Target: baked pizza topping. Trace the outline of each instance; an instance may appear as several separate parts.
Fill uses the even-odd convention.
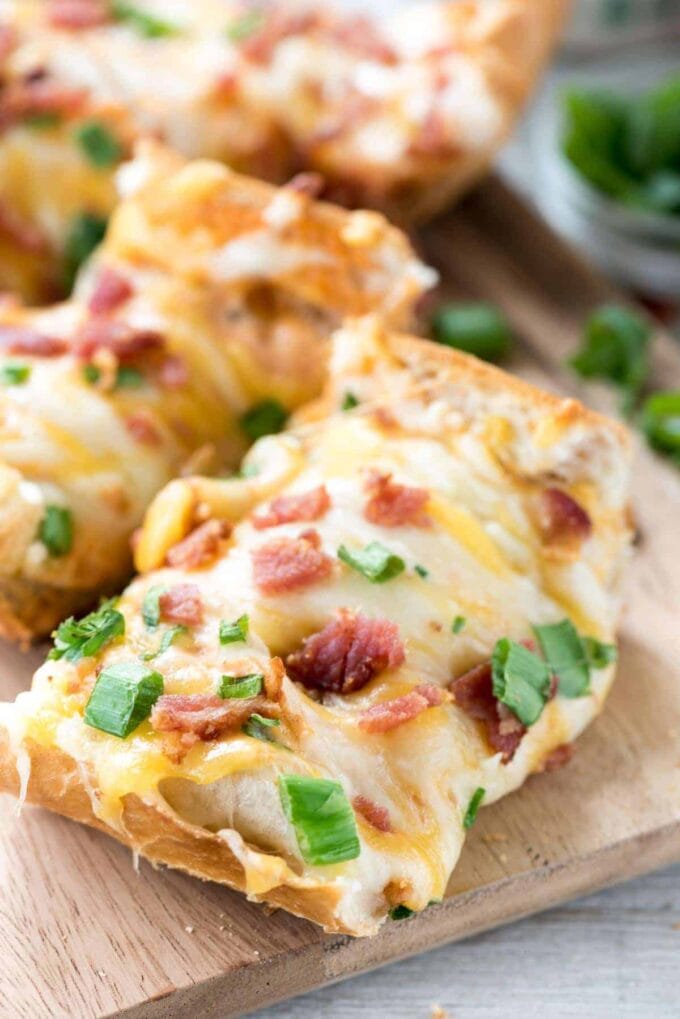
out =
[[[280,594],[302,588],[329,577],[333,568],[333,560],[323,552],[319,533],[312,529],[301,533],[297,538],[287,537],[276,538],[254,549],[252,553],[253,575],[256,586],[263,594],[270,595]]]
[[[155,731],[189,733],[204,741],[216,740],[226,733],[239,731],[244,723],[254,714],[269,719],[277,719],[279,714],[279,706],[262,696],[239,698],[205,694],[164,694],[154,705],[150,721]]]
[[[47,0],[47,14],[51,25],[56,28],[63,29],[83,29],[95,27],[106,23],[110,16],[110,6],[107,0]]]
[[[249,616],[245,613],[231,623],[224,620],[220,621],[219,628],[219,638],[220,644],[224,645],[232,643],[244,642],[247,640],[249,631]]]
[[[499,702],[493,693],[491,661],[480,664],[452,681],[449,686],[457,706],[472,718],[484,724],[486,737],[493,750],[502,753],[504,763],[508,763],[514,755],[526,731],[519,719],[506,709],[502,718]]]
[[[275,498],[265,511],[254,516],[252,522],[255,529],[265,529],[287,523],[294,522],[312,522],[323,516],[330,509],[331,502],[325,485],[321,485],[308,491]]]
[[[391,475],[371,471],[365,486],[370,496],[364,507],[364,514],[367,520],[375,524],[386,527],[399,527],[403,526],[430,527],[433,522],[424,510],[430,497],[427,489],[398,484],[392,481]]]
[[[342,544],[338,549],[337,554],[339,559],[354,570],[360,573],[372,583],[383,583],[394,578],[404,571],[406,567],[404,560],[378,541],[373,541],[360,550],[351,550]]]
[[[226,522],[213,519],[205,522],[189,533],[186,538],[170,548],[166,556],[166,561],[169,566],[189,570],[196,569],[214,561],[220,550],[221,544],[230,534],[232,527]]]
[[[200,590],[195,584],[187,583],[180,583],[160,592],[158,599],[160,617],[170,622],[191,626],[199,625],[203,618],[203,605]]]
[[[294,829],[302,857],[306,862],[316,866],[334,864],[353,859],[359,856],[361,850],[353,811],[340,783],[327,779],[290,774],[280,776],[278,782],[282,805],[287,816]]]
[[[99,673],[84,712],[84,721],[89,726],[122,739],[126,738],[148,717],[163,691],[163,677],[140,662],[124,661],[109,665]]]
[[[142,353],[163,348],[166,339],[158,332],[150,329],[134,328],[128,323],[96,315],[84,323],[74,340],[74,354],[85,360],[90,360],[98,351],[105,350],[112,352],[119,360],[128,360]]]
[[[476,821],[477,814],[487,791],[482,787],[478,787],[471,798],[465,813],[463,820],[463,828],[468,831]]]
[[[56,337],[46,335],[30,327],[7,325],[0,325],[0,345],[7,353],[49,358],[63,355],[68,349],[67,343],[63,340]]]
[[[545,540],[549,543],[567,541],[574,539],[581,541],[589,537],[592,532],[592,523],[588,514],[583,508],[572,496],[560,489],[553,487],[545,489],[541,494],[539,508],[539,523]]]
[[[355,812],[377,830],[384,833],[393,831],[389,812],[387,808],[378,804],[367,796],[360,794],[352,798],[352,806]]]
[[[95,287],[88,301],[88,309],[94,315],[105,314],[114,310],[130,298],[134,292],[134,287],[130,280],[121,273],[110,267],[105,267],[99,271]]]
[[[386,733],[416,718],[429,708],[439,706],[446,702],[448,698],[447,692],[431,684],[421,684],[410,692],[399,697],[378,703],[365,710],[360,716],[358,723],[360,729],[366,733],[379,734]]]
[[[40,523],[38,531],[38,537],[47,550],[50,556],[56,557],[66,555],[72,548],[74,536],[73,516],[71,510],[66,507],[48,504],[45,508],[45,513]]]
[[[125,618],[115,607],[116,599],[107,600],[95,611],[77,621],[73,616],[62,622],[54,633],[54,646],[47,655],[50,660],[58,660],[62,658],[70,662],[76,662],[85,657],[95,656],[108,644],[117,637],[125,635]]]
[[[376,619],[342,609],[337,618],[328,623],[323,629],[307,638],[300,649],[286,658],[286,668],[292,678],[309,688],[345,694],[360,690],[377,675],[387,668],[397,668],[405,660],[405,653],[397,625],[386,619]]]

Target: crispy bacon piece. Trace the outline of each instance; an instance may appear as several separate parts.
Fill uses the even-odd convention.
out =
[[[75,339],[74,352],[84,360],[90,360],[98,350],[109,350],[121,361],[127,361],[141,353],[162,348],[165,342],[163,336],[155,330],[145,329],[136,329],[124,322],[112,320],[103,316],[94,316],[82,325]]]
[[[293,679],[310,688],[346,694],[361,689],[375,676],[387,668],[397,668],[405,659],[404,647],[395,624],[385,619],[374,619],[344,610],[320,631],[307,638],[299,650],[288,656],[285,666]]]
[[[487,739],[493,749],[503,754],[503,762],[508,763],[514,755],[526,731],[520,720],[494,697],[492,683],[492,667],[489,661],[475,667],[451,682],[449,686],[457,705],[472,718],[484,723]]]
[[[110,5],[104,0],[47,0],[47,16],[52,27],[70,29],[82,29],[99,26],[109,21],[110,15]]]
[[[88,309],[94,315],[100,315],[105,314],[115,309],[130,298],[134,292],[134,288],[128,279],[111,267],[104,267],[99,273],[95,287],[88,301]]]
[[[29,117],[44,114],[57,114],[61,116],[74,115],[81,110],[87,96],[86,90],[71,88],[44,76],[14,81],[5,86],[0,96],[0,127],[6,128]]]
[[[402,696],[375,704],[362,713],[359,719],[359,728],[363,731],[369,733],[385,733],[412,720],[429,708],[441,705],[447,698],[446,693],[438,687],[430,684],[421,684],[410,692]]]
[[[0,24],[0,61],[4,61],[13,51],[17,43],[17,34],[14,26],[7,24]]]
[[[454,149],[454,145],[449,133],[447,124],[443,114],[440,110],[432,109],[425,118],[420,129],[411,142],[408,149],[409,155],[439,158],[450,156]]]
[[[542,764],[541,771],[546,772],[552,772],[561,768],[568,764],[574,756],[575,751],[575,747],[573,743],[565,743],[555,748],[545,759]]]
[[[543,490],[540,497],[539,510],[539,523],[544,539],[549,543],[569,542],[573,540],[579,542],[589,537],[592,531],[592,523],[589,515],[578,502],[565,492],[555,487],[551,487]]]
[[[196,528],[181,541],[170,548],[166,556],[166,563],[172,567],[190,570],[203,566],[214,560],[219,551],[221,541],[231,533],[231,527],[228,523],[213,519],[207,521]]]
[[[394,51],[381,36],[373,20],[361,15],[339,18],[335,24],[331,26],[328,33],[333,41],[359,55],[365,58],[387,64],[395,64],[399,59]]]
[[[268,13],[264,11],[262,24],[240,44],[240,52],[246,58],[256,63],[265,64],[270,61],[277,46],[287,38],[305,33],[318,26],[321,22],[321,14],[311,11],[307,12],[287,13],[282,8]]]
[[[307,196],[311,198],[318,198],[323,191],[325,184],[325,180],[322,174],[315,172],[302,172],[297,174],[285,185],[287,189],[292,190],[299,194]]]
[[[352,801],[352,805],[356,813],[360,814],[366,821],[379,831],[386,833],[392,831],[392,827],[389,812],[385,807],[379,805],[369,798],[361,794],[354,797]]]
[[[49,240],[40,228],[33,224],[24,220],[10,204],[4,200],[0,199],[0,233],[4,235],[25,251],[36,254],[42,254],[49,250]]]
[[[331,573],[334,561],[321,550],[321,538],[316,530],[309,530],[300,534],[297,538],[285,537],[274,539],[257,548],[251,553],[253,562],[254,582],[261,592],[267,595],[277,594],[301,588],[326,578]]]
[[[126,417],[125,421],[125,425],[128,431],[136,441],[142,444],[152,446],[158,446],[161,442],[161,436],[151,416],[145,410],[141,409]]]
[[[321,485],[306,492],[280,496],[273,500],[266,511],[253,517],[252,522],[255,529],[264,529],[286,523],[295,522],[309,522],[317,520],[325,514],[330,507],[331,501],[325,486]]]
[[[433,521],[423,510],[430,496],[427,489],[407,486],[395,483],[391,479],[391,475],[371,471],[365,487],[370,496],[364,507],[364,516],[369,522],[386,527],[410,526],[421,527],[429,527]]]
[[[201,623],[203,616],[203,605],[198,587],[192,583],[176,584],[160,595],[159,602],[161,617],[166,621],[189,626],[194,626]]]
[[[29,327],[10,325],[0,325],[0,347],[10,354],[22,354],[30,356],[48,357],[56,357],[65,353],[69,347],[66,342],[58,338],[45,335]]]
[[[152,727],[158,732],[175,732],[191,734],[202,740],[215,740],[228,731],[237,731],[254,712],[268,718],[278,718],[280,713],[278,706],[263,696],[241,699],[237,698],[223,699],[216,695],[200,694],[171,694],[160,696],[153,707],[150,719]]]
[[[163,388],[171,390],[180,389],[184,387],[189,381],[189,370],[185,360],[181,356],[173,355],[164,359],[159,368],[158,373],[158,381]]]

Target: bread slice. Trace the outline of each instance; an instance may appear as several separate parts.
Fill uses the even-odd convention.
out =
[[[0,398],[0,633],[23,640],[48,632],[60,619],[91,604],[99,594],[121,589],[131,569],[129,539],[155,493],[190,462],[212,469],[233,469],[253,435],[242,416],[265,401],[276,401],[275,419],[321,391],[329,335],[345,316],[376,311],[400,327],[410,323],[413,306],[436,275],[419,262],[405,236],[376,213],[351,213],[313,199],[292,187],[280,189],[236,174],[217,162],[187,163],[156,144],[145,143],[120,177],[127,195],[114,214],[106,240],[69,302],[34,310],[9,301],[0,308],[0,338],[4,370],[28,373],[16,385],[3,384]],[[49,547],[39,536],[49,505],[71,514],[74,534],[68,548]]]
[[[119,599],[126,630],[92,659],[49,661],[37,672],[32,690],[0,709],[0,785],[37,803],[97,826],[151,859],[223,883],[346,934],[372,934],[395,907],[419,910],[443,896],[479,800],[490,803],[521,785],[529,774],[568,760],[574,739],[601,709],[613,678],[619,577],[628,555],[629,439],[624,429],[572,401],[550,395],[461,353],[387,331],[370,318],[346,326],[336,338],[331,380],[324,400],[289,432],[260,439],[248,454],[239,479],[176,479],[149,509],[138,550],[144,572]],[[127,739],[109,735],[84,722],[83,713],[100,670],[152,655],[148,665],[163,676],[164,694]],[[301,820],[285,797],[293,774],[319,790],[318,779],[336,782],[332,809]],[[543,663],[533,628],[560,622],[573,638],[571,667]],[[261,690],[253,700],[221,699],[223,676],[256,676]],[[507,691],[537,672],[542,676],[533,717]],[[224,528],[219,547],[205,540],[211,520]],[[505,647],[517,660],[510,676],[500,656]],[[320,830],[337,859],[317,851]],[[499,661],[499,687],[488,663],[494,655]],[[339,830],[327,815],[345,812]]]

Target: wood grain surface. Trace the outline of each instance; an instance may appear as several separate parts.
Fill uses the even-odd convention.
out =
[[[680,858],[680,526],[680,474],[641,447],[636,462],[634,500],[640,531],[640,545],[627,577],[619,677],[605,712],[579,742],[576,758],[562,773],[533,777],[520,792],[481,812],[450,885],[446,901],[407,921],[388,924],[377,938],[360,941],[324,934],[308,923],[248,902],[233,892],[141,863],[136,874],[129,852],[103,836],[30,807],[16,820],[12,801],[3,797],[0,814],[0,1015],[20,1019],[67,1016],[78,1019],[115,1015],[144,1019],[236,1016],[309,989],[473,933]],[[501,305],[512,320],[519,340],[511,368],[541,385],[581,396],[599,408],[612,410],[612,394],[603,386],[581,387],[562,367],[566,354],[575,348],[586,312],[612,294],[607,286],[565,248],[505,186],[492,178],[451,215],[433,226],[418,240],[426,258],[443,271],[443,294],[487,298]],[[39,654],[27,657],[8,647],[0,658],[0,695],[9,696],[26,683]],[[680,388],[680,358],[668,337],[656,338],[654,371],[663,386]]]

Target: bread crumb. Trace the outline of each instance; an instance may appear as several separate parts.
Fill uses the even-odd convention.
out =
[[[491,833],[482,836],[482,840],[486,843],[503,842],[508,842],[508,836],[502,833]]]
[[[195,929],[194,926],[188,925],[184,928],[187,933],[192,934],[193,934]]]

